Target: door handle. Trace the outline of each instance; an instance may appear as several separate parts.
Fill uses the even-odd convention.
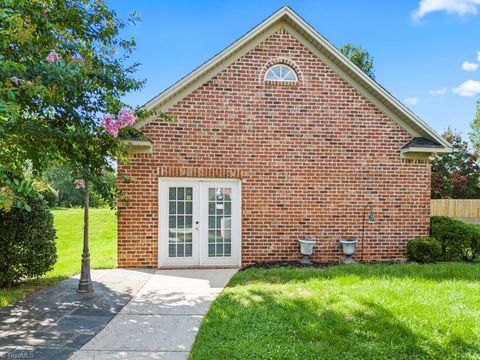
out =
[[[199,221],[196,221],[194,227],[195,230],[199,230]]]

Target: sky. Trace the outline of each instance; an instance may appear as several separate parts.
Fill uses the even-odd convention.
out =
[[[373,56],[376,80],[439,133],[451,126],[467,137],[471,121],[475,114],[476,102],[480,95],[480,0],[403,0],[399,1],[347,0],[326,1],[312,0],[285,1],[271,0],[225,0],[221,1],[193,0],[162,1],[146,0],[107,0],[108,5],[123,17],[136,10],[141,16],[143,21],[122,31],[122,37],[135,37],[137,46],[131,60],[141,63],[137,76],[147,80],[145,87],[139,92],[128,94],[125,99],[129,105],[141,105],[152,98],[219,52],[283,6],[288,5],[320,33],[339,48],[346,43],[360,45]]]

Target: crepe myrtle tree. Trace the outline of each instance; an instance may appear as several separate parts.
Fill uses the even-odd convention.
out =
[[[28,202],[15,184],[21,182],[27,173],[34,178],[53,163],[65,163],[82,178],[88,176],[89,180],[96,183],[96,189],[110,204],[114,204],[116,189],[102,183],[102,173],[115,167],[112,159],[125,159],[125,149],[118,137],[120,126],[115,122],[110,124],[108,118],[102,122],[103,114],[119,114],[122,119],[127,111],[130,115],[130,124],[122,123],[122,127],[130,125],[133,117],[142,117],[148,115],[138,109],[134,111],[120,100],[126,93],[140,89],[144,82],[133,77],[138,65],[128,60],[135,46],[134,39],[122,40],[118,34],[125,26],[136,23],[139,19],[138,15],[132,14],[126,19],[121,19],[100,0],[3,0],[0,13],[0,210],[15,206],[23,207]]]
[[[30,178],[39,177],[44,169],[54,163],[68,165],[78,182],[78,186],[85,187],[85,254],[88,259],[88,191],[90,183],[94,183],[97,191],[109,204],[114,205],[117,192],[116,186],[103,181],[103,172],[114,170],[114,159],[124,160],[126,156],[125,147],[119,139],[119,134],[137,119],[150,115],[140,109],[132,109],[120,100],[126,93],[140,89],[144,82],[133,77],[138,65],[129,61],[136,41],[121,39],[120,32],[125,26],[136,23],[139,19],[138,15],[132,13],[127,19],[121,19],[100,0],[1,0],[0,14],[0,211],[8,211],[13,205],[28,210],[28,198],[35,195],[29,180],[24,179],[27,172]]]

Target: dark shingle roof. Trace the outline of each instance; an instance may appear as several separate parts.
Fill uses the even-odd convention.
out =
[[[422,137],[418,137],[414,138],[402,147],[403,149],[411,147],[435,148],[443,148],[443,146],[438,143]]]

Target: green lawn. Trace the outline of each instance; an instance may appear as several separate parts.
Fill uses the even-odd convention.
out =
[[[363,265],[335,266],[324,269],[299,269],[295,268],[251,269],[237,273],[228,286],[217,299],[203,321],[191,355],[191,359],[407,359],[480,359],[480,264],[447,263],[430,265],[403,264],[399,265]]]
[[[57,232],[57,244],[58,260],[53,270],[49,272],[42,278],[30,280],[13,289],[0,289],[0,306],[4,306],[16,300],[37,289],[54,283],[80,272],[82,247],[83,245],[83,209],[57,209],[52,211]],[[116,266],[117,251],[116,246],[116,218],[115,211],[108,209],[90,209],[90,246],[91,264],[92,268],[112,268]]]

